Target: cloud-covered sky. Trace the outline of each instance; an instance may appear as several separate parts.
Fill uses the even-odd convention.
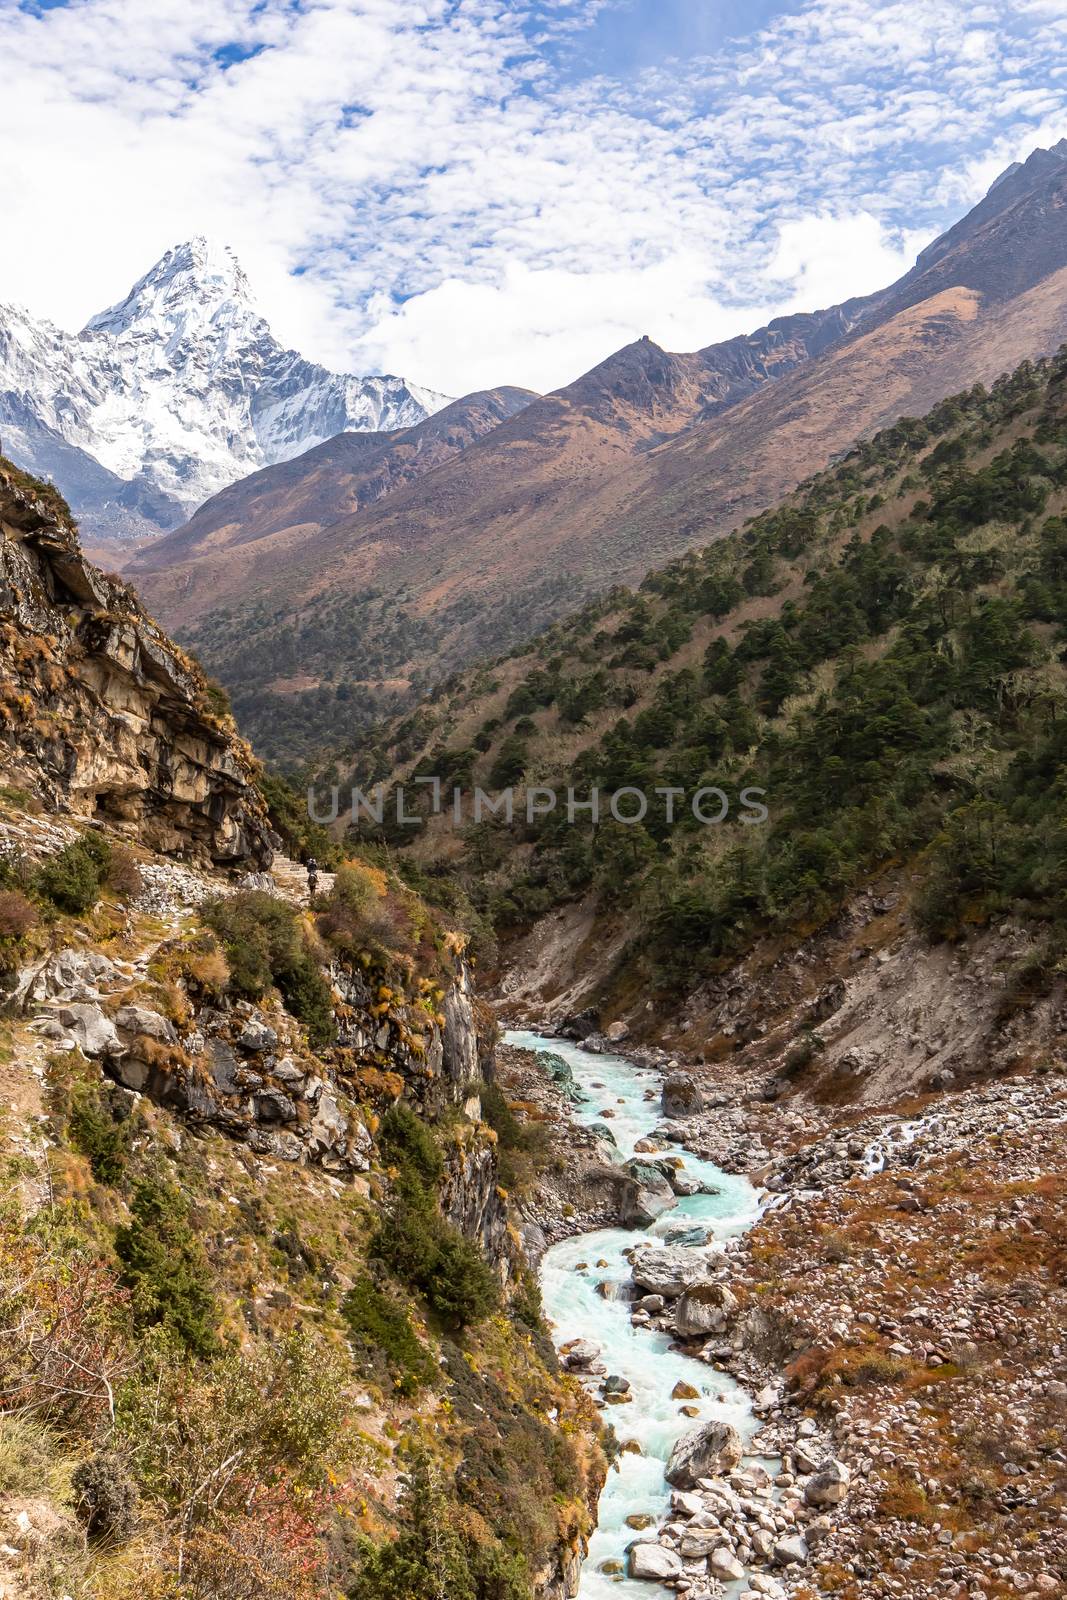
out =
[[[234,245],[278,337],[338,369],[395,372],[453,394],[501,381],[554,388],[643,332],[672,349],[693,349],[792,309],[820,306],[883,285],[909,266],[918,248],[969,207],[1007,163],[1067,134],[1067,0],[464,0],[12,0],[1,12],[0,181],[0,295],[70,328],[115,299],[173,243],[202,232]]]

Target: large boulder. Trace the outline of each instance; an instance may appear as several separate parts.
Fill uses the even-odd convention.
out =
[[[698,1284],[706,1283],[714,1271],[726,1264],[725,1253],[715,1247],[690,1248],[685,1246],[661,1247],[650,1245],[636,1250],[631,1260],[631,1273],[635,1285],[646,1293],[659,1295],[668,1300],[675,1300],[687,1290]]]
[[[804,1497],[808,1505],[820,1508],[836,1506],[842,1503],[847,1496],[850,1485],[850,1473],[848,1467],[838,1460],[832,1459],[808,1479],[804,1487]]]
[[[261,1052],[273,1050],[278,1042],[277,1032],[259,1017],[251,1017],[245,1023],[238,1040],[239,1045],[245,1050],[252,1052]]]
[[[619,1218],[621,1226],[648,1227],[666,1212],[676,1207],[678,1202],[668,1180],[656,1165],[632,1159],[625,1164],[625,1171],[632,1181],[624,1187],[620,1197]]]
[[[730,1424],[714,1419],[682,1435],[673,1448],[665,1473],[667,1481],[675,1488],[693,1489],[700,1479],[717,1476],[737,1466],[743,1456],[743,1443],[738,1430]]]
[[[694,1338],[724,1331],[739,1305],[732,1291],[724,1284],[706,1283],[687,1290],[679,1299],[675,1308],[675,1330],[681,1338]]]
[[[297,1109],[292,1099],[279,1090],[266,1089],[255,1096],[255,1115],[259,1121],[269,1123],[283,1123],[292,1122],[297,1119]]]
[[[543,1052],[538,1054],[538,1064],[561,1090],[565,1098],[571,1102],[578,1102],[582,1097],[572,1070],[568,1062],[556,1053]]]
[[[776,1564],[782,1566],[788,1566],[804,1562],[808,1558],[809,1551],[807,1543],[803,1536],[799,1534],[795,1534],[779,1539],[774,1546],[773,1559]]]
[[[698,1114],[704,1107],[704,1098],[699,1085],[690,1075],[679,1073],[672,1073],[664,1079],[661,1091],[661,1105],[664,1115],[673,1118],[685,1118]]]
[[[683,1566],[680,1556],[673,1550],[657,1543],[634,1543],[628,1551],[628,1577],[648,1581],[663,1581],[682,1576]]]
[[[726,1545],[720,1545],[710,1552],[708,1565],[711,1575],[723,1583],[741,1581],[745,1576],[745,1569]]]
[[[116,1026],[123,1033],[133,1036],[149,1037],[160,1042],[175,1043],[178,1035],[171,1021],[157,1012],[145,1007],[129,1004],[119,1008],[115,1015]]]
[[[668,1211],[677,1206],[677,1198],[668,1188],[666,1193],[636,1185],[627,1187],[623,1194],[620,1206],[619,1221],[621,1226],[637,1228],[649,1227]]]
[[[585,1039],[596,1031],[599,1025],[599,1018],[596,1009],[590,1007],[568,1018],[560,1028],[560,1035],[567,1039],[581,1041]]]
[[[333,1095],[324,1090],[319,1095],[315,1108],[315,1114],[308,1133],[309,1147],[312,1154],[318,1156],[338,1149],[344,1145],[348,1132],[348,1120]]]
[[[59,1007],[57,1015],[59,1021],[76,1043],[86,1057],[119,1056],[123,1049],[114,1024],[98,1005],[86,1003],[76,1003]]]

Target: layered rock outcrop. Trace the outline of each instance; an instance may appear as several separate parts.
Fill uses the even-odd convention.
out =
[[[270,865],[273,838],[255,785],[253,760],[201,673],[144,612],[131,588],[96,569],[82,554],[68,509],[55,492],[0,461],[0,772],[7,783],[30,792],[50,810],[67,810],[124,827],[150,848],[212,862]]]

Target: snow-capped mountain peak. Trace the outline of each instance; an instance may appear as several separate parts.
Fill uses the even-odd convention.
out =
[[[138,538],[176,525],[217,490],[259,468],[292,457],[342,431],[386,431],[414,425],[447,403],[449,398],[408,384],[400,377],[335,374],[277,343],[256,302],[247,278],[230,246],[198,236],[173,247],[114,305],[90,319],[79,335],[67,334],[15,308],[0,307],[0,428],[6,453],[35,472],[54,479],[70,500],[86,532],[99,538]]]
[[[122,301],[91,318],[82,332],[147,338],[175,345],[188,339],[240,328],[248,334],[267,327],[253,296],[249,282],[232,248],[200,235],[169,250],[132,288]]]

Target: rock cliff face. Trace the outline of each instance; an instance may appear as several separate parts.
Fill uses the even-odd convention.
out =
[[[480,1040],[467,970],[461,959],[443,1002],[443,1022],[416,1036],[414,1018],[401,1003],[383,1012],[360,977],[336,969],[331,973],[340,1026],[338,1047],[321,1057],[313,1054],[295,1020],[280,1006],[254,1006],[248,1001],[203,1003],[188,986],[178,1023],[143,1004],[116,1004],[110,997],[128,994],[130,976],[101,953],[64,949],[43,963],[19,996],[23,1008],[45,1007],[52,1014],[46,1029],[61,1050],[76,1044],[85,1056],[99,1061],[108,1077],[121,1087],[187,1117],[193,1125],[213,1127],[272,1159],[318,1166],[345,1176],[369,1171],[374,1148],[365,1107],[400,1094],[437,1111],[461,1104],[470,1118],[450,1149],[441,1195],[442,1210],[471,1241],[479,1242],[503,1279],[508,1276],[506,1211],[499,1193],[495,1152],[478,1125],[478,1085],[493,1068],[485,1040]],[[161,946],[156,959],[164,968],[182,971],[182,938]]]
[[[252,758],[226,717],[213,709],[206,679],[144,612],[130,589],[100,571],[84,558],[67,507],[55,493],[0,460],[0,773],[9,784],[31,791],[49,809],[65,809],[127,827],[148,847],[204,860],[269,865],[273,849],[263,804],[254,786]]]

